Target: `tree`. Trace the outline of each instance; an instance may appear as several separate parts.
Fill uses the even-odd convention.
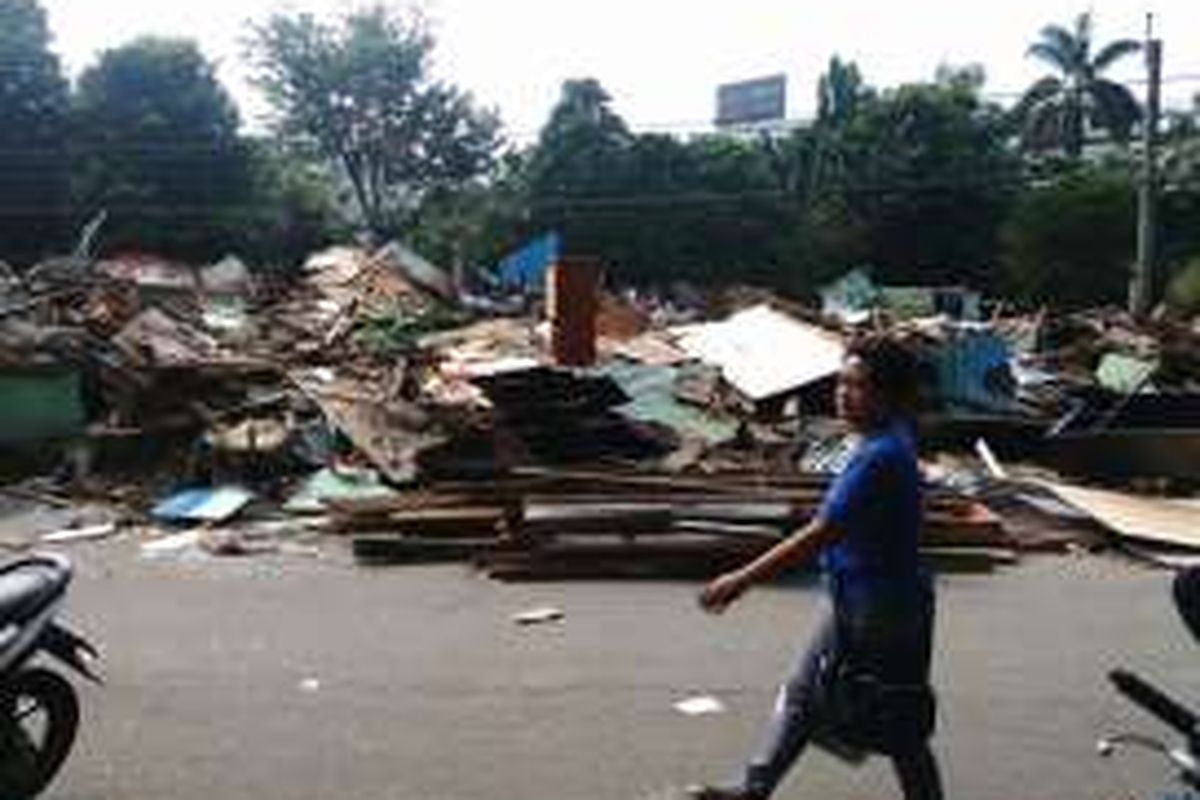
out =
[[[0,0],[0,176],[0,258],[29,261],[50,250],[64,249],[68,169],[65,156],[67,131],[68,89],[57,58],[50,50],[50,37],[45,12],[35,0]]]
[[[327,168],[309,156],[273,139],[248,140],[253,180],[252,201],[254,210],[253,224],[240,227],[235,241],[237,252],[262,269],[284,273],[299,267],[310,254],[335,242],[349,239],[351,226],[341,213],[334,181]]]
[[[1135,218],[1135,192],[1129,171],[1115,171],[1108,168],[1080,167],[1057,179],[1022,192],[1001,232],[1003,256],[1011,293],[1031,304],[1053,303],[1065,306],[1084,306],[1099,303],[1123,303],[1130,269],[1134,256],[1134,241],[1131,233]]]
[[[238,134],[239,117],[235,105],[216,78],[214,69],[191,40],[145,37],[104,53],[80,78],[73,109],[73,146],[76,174],[75,203],[82,216],[106,207],[110,218],[101,237],[109,246],[149,248],[184,257],[209,257],[226,248],[239,227],[255,224],[244,207],[252,184],[247,151]]]
[[[836,55],[831,57],[827,71],[818,81],[818,109],[817,120],[818,126],[836,129],[843,128],[848,121],[853,118],[864,100],[872,96],[872,90],[865,85],[858,67],[853,61],[844,62]]]
[[[560,231],[569,251],[607,258],[628,268],[627,258],[630,251],[628,223],[631,207],[626,199],[613,203],[629,191],[631,152],[635,139],[624,121],[611,107],[611,97],[595,78],[564,81],[560,96],[529,157],[527,171],[532,216],[535,227]]]
[[[501,156],[497,165],[487,177],[446,190],[431,193],[421,207],[418,224],[413,228],[412,244],[436,263],[466,266],[494,265],[537,232],[529,224],[529,198],[525,160],[520,152],[512,151]]]
[[[645,239],[652,241],[672,229],[678,233],[679,260],[673,265],[673,276],[709,285],[750,282],[767,285],[781,285],[780,262],[774,246],[782,234],[791,228],[791,199],[786,193],[765,140],[746,140],[731,136],[716,135],[697,137],[683,145],[682,158],[673,169],[673,197],[669,195],[659,203],[641,211]],[[661,271],[664,266],[649,260],[642,265],[643,272]],[[664,227],[662,221],[674,220],[672,227]]]
[[[844,63],[836,54],[830,60],[826,73],[819,79],[817,92],[818,110],[816,122],[811,129],[811,136],[791,136],[793,175],[800,171],[797,157],[807,162],[803,171],[807,177],[807,185],[802,188],[807,192],[809,202],[815,199],[821,191],[822,182],[835,179],[845,171],[845,154],[841,145],[844,132],[850,121],[856,117],[865,104],[871,102],[875,96],[874,91],[865,84],[857,65],[852,61]]]
[[[623,119],[612,110],[610,96],[594,78],[564,81],[560,97],[543,129],[529,166],[531,184],[536,194],[549,196],[596,195],[615,189],[621,182],[626,157],[635,139]]]
[[[429,76],[434,39],[420,20],[404,21],[381,4],[351,12],[330,24],[308,14],[277,14],[254,28],[250,51],[257,70],[256,80],[275,110],[275,130],[285,138],[296,137],[315,143],[325,157],[339,167],[350,184],[365,227],[375,235],[389,235],[409,226],[425,197],[473,179],[491,168],[499,143],[499,121],[493,113],[478,109],[470,95]]]
[[[867,241],[862,242],[866,260],[877,267],[883,280],[899,283],[967,283],[986,289],[992,284],[997,230],[1007,213],[1020,176],[1020,162],[1006,149],[1001,110],[980,101],[978,92],[982,83],[975,71],[943,71],[940,82],[908,85],[884,92],[867,102],[848,124],[841,142],[846,171],[838,187]]]
[[[1199,269],[1195,266],[1200,260],[1200,132],[1189,133],[1184,129],[1176,129],[1166,143],[1163,151],[1161,168],[1162,190],[1160,197],[1160,257],[1163,263],[1169,265],[1193,264],[1193,274]],[[1196,274],[1191,279],[1195,286]]]
[[[1028,48],[1028,55],[1053,67],[1059,74],[1045,76],[1036,82],[1025,92],[1016,109],[1016,114],[1022,123],[1026,143],[1036,149],[1061,147],[1071,159],[1077,159],[1081,155],[1088,126],[1106,130],[1119,142],[1125,143],[1142,112],[1127,87],[1102,76],[1107,69],[1124,57],[1140,51],[1141,43],[1128,39],[1116,40],[1104,46],[1093,56],[1093,27],[1090,12],[1078,15],[1072,30],[1056,25],[1048,25],[1041,30],[1039,39]]]

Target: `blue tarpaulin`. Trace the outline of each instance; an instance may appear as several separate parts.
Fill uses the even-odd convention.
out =
[[[559,258],[561,251],[561,236],[557,233],[550,233],[535,240],[521,249],[511,254],[501,261],[496,271],[503,286],[528,292],[540,292],[544,290],[546,272]]]

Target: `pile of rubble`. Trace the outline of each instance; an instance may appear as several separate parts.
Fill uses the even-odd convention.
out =
[[[0,290],[0,390],[6,411],[1,427],[8,495],[66,504],[84,497],[120,503],[119,520],[148,532],[143,552],[159,555],[200,548],[225,554],[307,547],[328,534],[347,534],[363,564],[469,559],[497,578],[699,576],[762,551],[809,517],[854,443],[832,420],[832,388],[849,337],[862,328],[893,328],[916,343],[927,371],[931,414],[921,422],[930,454],[924,549],[938,565],[983,569],[1012,561],[1023,551],[1103,546],[1119,535],[1160,559],[1177,559],[1200,547],[1195,500],[1132,496],[1079,481],[1188,492],[1200,472],[1200,330],[1175,320],[1139,326],[1118,312],[980,318],[983,304],[954,290],[865,290],[860,276],[827,293],[822,313],[755,290],[726,294],[722,311],[603,291],[595,263],[563,260],[544,276],[548,292],[515,300],[471,297],[446,273],[396,242],[375,251],[340,247],[314,255],[292,282],[266,283],[233,257],[199,269],[147,256],[49,261],[21,276],[7,272]],[[48,532],[53,542],[110,535],[120,526],[88,516]],[[1012,461],[1037,465],[1009,473]],[[52,477],[25,480],[30,469]]]

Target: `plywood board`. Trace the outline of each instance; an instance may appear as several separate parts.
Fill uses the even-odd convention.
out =
[[[1135,495],[1122,492],[1047,482],[1046,486],[1071,505],[1089,514],[1110,529],[1122,536],[1165,545],[1200,548],[1200,500],[1155,498]]]

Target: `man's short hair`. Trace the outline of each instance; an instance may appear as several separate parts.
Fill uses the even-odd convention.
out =
[[[892,413],[913,414],[917,409],[920,374],[919,361],[910,347],[893,336],[885,334],[868,334],[853,339],[847,349],[846,358],[857,357],[866,367],[870,383]]]

